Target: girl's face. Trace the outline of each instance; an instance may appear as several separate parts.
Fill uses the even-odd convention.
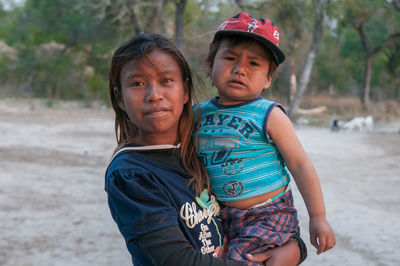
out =
[[[129,118],[139,129],[141,133],[135,141],[138,144],[148,145],[169,144],[176,144],[178,136],[178,126],[184,105],[188,100],[188,96],[185,90],[181,69],[175,59],[169,54],[160,50],[156,50],[137,60],[131,60],[122,67],[120,75],[122,94],[122,99],[119,105],[127,114]]]

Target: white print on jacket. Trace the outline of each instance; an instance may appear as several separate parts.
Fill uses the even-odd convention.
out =
[[[212,241],[210,240],[211,236],[211,232],[209,232],[209,228],[207,225],[201,224],[201,232],[199,238],[199,239],[202,243],[201,252],[203,254],[207,254],[213,252],[214,252],[215,248],[215,247],[216,246],[212,245]]]
[[[206,254],[213,252],[215,250],[215,246],[212,243],[211,238],[212,236],[209,230],[209,226],[215,226],[217,232],[219,236],[219,245],[223,244],[222,243],[221,236],[219,232],[217,224],[213,218],[220,212],[220,208],[214,196],[209,197],[208,191],[204,190],[201,194],[200,197],[196,197],[196,202],[203,208],[198,210],[195,202],[191,203],[187,202],[181,206],[180,215],[183,220],[185,220],[187,227],[191,229],[200,224],[201,231],[198,238],[202,242],[201,253]],[[204,221],[207,223],[202,223]],[[213,224],[210,223],[213,222]]]

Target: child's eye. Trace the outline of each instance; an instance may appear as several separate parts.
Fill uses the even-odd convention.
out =
[[[231,56],[228,56],[224,57],[225,60],[230,61],[234,61],[235,59],[235,58]]]
[[[254,66],[259,66],[260,64],[259,63],[255,61],[251,61],[250,64]]]

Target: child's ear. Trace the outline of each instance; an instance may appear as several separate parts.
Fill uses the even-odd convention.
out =
[[[264,90],[268,89],[270,86],[272,81],[272,77],[270,76],[268,76],[266,81],[263,87]]]
[[[126,111],[125,108],[125,106],[123,102],[122,103],[122,98],[119,94],[121,93],[119,92],[117,87],[114,87],[113,91],[114,93],[115,98],[118,102],[118,106],[124,111]]]

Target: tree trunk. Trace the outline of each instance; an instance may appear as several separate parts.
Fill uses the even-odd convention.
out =
[[[187,1],[185,0],[180,0],[176,2],[176,8],[175,27],[175,41],[178,48],[182,51],[183,49],[184,44],[183,39],[183,18],[185,6]]]
[[[168,2],[168,0],[163,0],[161,4],[160,6],[159,4],[160,10],[159,9],[160,19],[160,31],[162,35],[166,35],[167,31],[167,25],[165,19],[165,13],[164,11]]]
[[[365,67],[365,72],[363,86],[361,98],[362,104],[364,108],[368,109],[368,108],[370,105],[370,100],[369,96],[370,92],[371,76],[372,70],[372,61],[373,57],[371,56],[366,56]]]
[[[325,1],[323,0],[315,1],[316,16],[314,26],[313,38],[311,47],[306,59],[305,65],[302,72],[300,76],[299,84],[295,96],[290,103],[288,116],[293,120],[300,103],[302,97],[308,85],[312,70],[322,37],[323,31],[323,26],[324,16],[325,12],[329,6],[330,0]]]
[[[156,23],[159,18],[160,15],[158,11],[159,11],[159,9],[157,5],[155,7],[154,5],[148,17],[147,18],[146,25],[145,23],[144,29],[145,29],[147,33],[155,33],[156,31],[155,26],[156,28]]]
[[[130,10],[130,15],[131,21],[134,31],[135,35],[138,34],[139,34],[143,31],[142,30],[139,23],[138,17],[136,16],[135,7],[136,6],[132,6]]]
[[[54,60],[47,72],[44,80],[42,84],[43,91],[46,91],[46,97],[51,99],[52,98],[55,96],[55,93],[53,93],[53,88],[51,88],[48,84],[52,76],[55,69],[58,65],[60,62],[61,57],[62,57],[69,48],[73,46],[73,44],[72,43],[67,45],[62,49]]]
[[[396,100],[400,100],[400,76],[396,71],[394,74],[394,99]]]
[[[364,109],[367,109],[369,104],[369,99],[370,85],[371,77],[372,59],[373,57],[370,51],[370,49],[366,35],[364,31],[364,25],[365,24],[362,23],[358,24],[354,24],[353,26],[357,31],[359,35],[364,51],[365,55],[365,63],[364,76],[363,85],[362,89],[360,93],[360,98],[362,105]]]
[[[336,94],[336,90],[334,84],[330,84],[329,87],[328,92],[329,96],[335,96]]]
[[[294,120],[294,116],[298,110],[301,99],[307,87],[312,70],[315,60],[317,52],[316,48],[312,48],[308,53],[305,65],[300,77],[298,89],[293,99],[290,103],[289,108],[289,117]]]
[[[295,59],[293,55],[289,60],[290,60],[290,67],[289,86],[289,102],[292,102],[296,94],[297,90],[297,80],[295,66]]]

